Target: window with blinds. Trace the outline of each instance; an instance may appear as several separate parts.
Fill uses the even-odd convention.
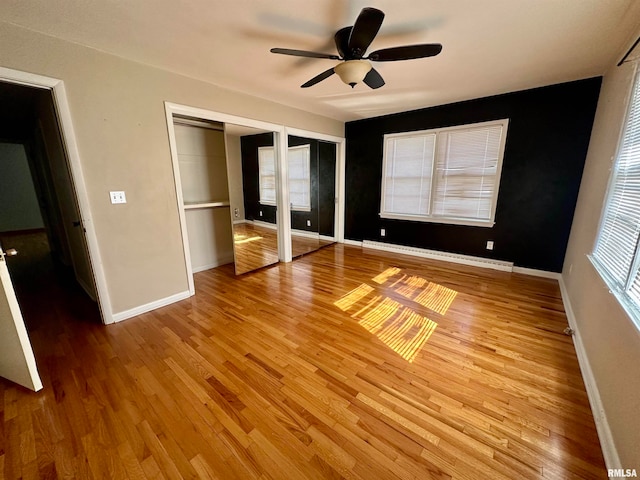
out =
[[[601,219],[600,228],[593,253],[590,258],[613,292],[636,321],[640,323],[640,255],[639,251],[640,227],[640,76],[636,75],[622,136],[614,166],[612,170],[608,191]]]
[[[289,147],[287,157],[290,201],[292,210],[299,211],[311,211],[311,205],[310,149],[310,145]],[[258,150],[260,203],[264,205],[276,205],[275,170],[275,156],[273,147],[260,147]]]
[[[258,150],[259,176],[259,204],[276,206],[276,187],[275,164],[275,153],[273,147],[259,147]]]
[[[386,135],[384,142],[384,158],[380,217],[387,218],[483,226],[493,226],[508,119],[496,121],[416,132]]]
[[[290,201],[292,210],[301,211],[311,211],[311,190],[310,167],[310,145],[303,145],[288,148],[288,172]]]

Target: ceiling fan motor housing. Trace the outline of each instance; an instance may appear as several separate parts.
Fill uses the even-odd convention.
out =
[[[334,68],[335,73],[340,77],[343,82],[349,85],[353,88],[356,84],[362,82],[366,75],[368,74],[372,67],[368,61],[364,60],[349,60],[336,65]]]

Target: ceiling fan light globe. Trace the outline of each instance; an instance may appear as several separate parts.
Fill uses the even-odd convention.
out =
[[[368,61],[364,60],[349,60],[337,65],[334,69],[335,72],[345,84],[349,85],[353,88],[356,84],[362,82],[366,75],[368,74],[372,67]]]

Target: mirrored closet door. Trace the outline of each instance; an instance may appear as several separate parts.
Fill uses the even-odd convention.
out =
[[[288,135],[288,154],[287,157],[289,195],[291,215],[291,238],[292,254],[294,258],[317,250],[322,247],[335,242],[335,209],[336,187],[336,144],[310,138]]]
[[[294,258],[316,250],[320,248],[318,222],[318,142],[312,139],[288,135],[287,159],[289,198],[291,222],[291,243],[292,257]]]
[[[277,194],[275,133],[239,125],[225,124],[225,133],[227,152],[227,162],[233,235],[233,244],[236,274],[241,274],[279,262],[277,211]]]

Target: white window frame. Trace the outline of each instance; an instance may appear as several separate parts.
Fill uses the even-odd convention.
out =
[[[640,73],[636,63],[634,74],[634,80],[627,95],[626,108],[624,122],[620,131],[616,151],[610,171],[607,190],[603,203],[597,232],[592,251],[588,257],[595,269],[626,312],[632,320],[638,329],[640,329],[640,303],[632,298],[628,293],[636,276],[640,274],[640,243],[638,239],[628,238],[629,244],[633,246],[634,252],[625,281],[621,283],[615,277],[604,262],[600,260],[596,253],[601,236],[607,233],[603,229],[609,205],[612,199],[619,172],[619,163],[625,141],[632,108],[640,109],[640,100],[634,106],[634,92],[640,88]]]
[[[306,164],[304,167],[307,174],[305,181],[305,187],[308,193],[307,197],[308,199],[308,204],[294,204],[291,198],[291,190],[289,182],[289,191],[291,210],[294,211],[311,212],[311,181],[310,158],[310,144],[303,144],[305,145],[293,146],[288,147],[288,155],[290,151],[305,150],[305,158]],[[287,164],[289,167],[288,171],[290,183],[291,182],[291,165],[289,162],[289,158],[287,158]]]
[[[289,147],[287,153],[293,150],[306,150],[305,158],[306,162],[305,166],[307,175],[306,179],[306,188],[309,193],[308,198],[310,203],[303,205],[298,205],[291,203],[290,207],[292,211],[311,212],[311,181],[310,158],[310,144],[305,144],[303,145]],[[263,178],[261,164],[261,159],[264,152],[274,152],[274,147],[268,146],[258,148],[259,178],[259,194],[260,198],[259,203],[262,205],[276,206],[276,202],[263,201]],[[287,164],[289,160],[287,156]]]
[[[495,223],[495,214],[501,175],[509,120],[504,118],[499,120],[417,131],[388,134],[384,135],[383,142],[384,142],[380,208],[380,218],[436,223],[486,227],[492,227]],[[489,220],[480,220],[437,215],[433,215],[432,208],[436,183],[434,176],[436,165],[436,156],[439,134],[484,127],[499,126],[502,126],[495,183],[496,187],[491,200],[490,215]],[[428,215],[422,215],[402,214],[385,211],[386,174],[387,168],[389,139],[420,137],[435,134],[434,157],[432,162],[430,206]]]
[[[272,201],[264,200],[263,193],[265,188],[263,185],[263,178],[268,176],[263,175],[263,170],[262,165],[264,152],[265,153],[270,151],[274,159],[273,189],[274,193],[273,197],[276,198],[276,187],[275,156],[275,151],[274,147],[268,146],[270,147],[259,147],[258,150],[259,190],[259,203],[262,205],[276,206],[276,201]]]

